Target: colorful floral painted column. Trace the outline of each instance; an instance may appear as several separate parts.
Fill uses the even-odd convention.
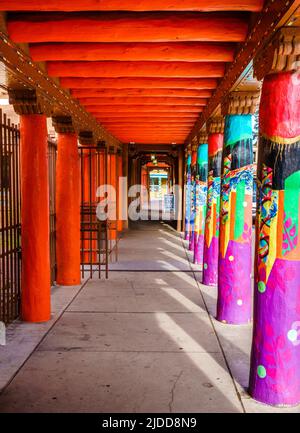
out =
[[[252,284],[251,275],[252,253],[252,208],[254,169],[253,160],[253,115],[256,111],[259,98],[259,91],[232,92],[222,106],[222,113],[226,115],[225,120],[221,190],[220,229],[218,294],[217,311],[217,319],[225,323],[234,324],[245,324],[250,322],[252,318]]]
[[[203,284],[211,286],[216,286],[218,282],[218,263],[219,241],[219,225],[220,195],[221,169],[224,128],[224,117],[216,117],[209,120],[207,124],[208,138],[208,179],[207,202],[207,209],[205,225],[204,253],[203,258]]]
[[[254,296],[255,300],[254,325],[250,380],[250,393],[253,398],[261,402],[276,406],[296,405],[300,403],[300,236],[299,232],[300,222],[300,78],[296,60],[300,53],[299,46],[295,41],[299,41],[300,31],[296,27],[279,30],[278,36],[259,59],[255,60],[255,72],[258,79],[264,78],[260,108],[260,133],[258,175],[258,235],[256,248],[256,276]]]
[[[191,147],[190,143],[187,147],[186,151],[185,160],[186,164],[185,173],[185,234],[184,238],[185,240],[189,240],[190,228],[190,217],[191,209],[190,210],[191,203]]]
[[[195,198],[196,202],[195,209],[195,225],[194,248],[194,263],[202,266],[203,264],[204,235],[205,227],[206,208],[207,206],[207,185],[208,163],[208,138],[206,133],[202,133],[199,137],[197,153],[196,183],[196,189]]]
[[[191,179],[190,202],[190,225],[189,246],[189,250],[193,252],[194,246],[195,225],[196,203],[196,180],[197,158],[197,147],[198,149],[197,137],[196,140],[194,140],[192,144],[191,165]]]

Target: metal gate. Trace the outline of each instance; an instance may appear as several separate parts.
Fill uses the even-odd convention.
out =
[[[81,266],[82,278],[87,271],[92,278],[94,271],[98,270],[98,276],[101,277],[101,269],[104,265],[106,279],[108,275],[108,256],[109,252],[108,241],[108,231],[107,222],[101,222],[97,219],[96,210],[99,200],[96,195],[97,188],[107,183],[107,151],[105,147],[89,146],[79,146],[79,151],[81,174]]]
[[[20,134],[18,126],[12,124],[5,114],[0,110],[0,320],[7,324],[18,317],[20,308],[21,272],[21,262],[20,245],[21,241],[20,230],[20,180],[19,176],[20,170],[19,152],[20,148]]]

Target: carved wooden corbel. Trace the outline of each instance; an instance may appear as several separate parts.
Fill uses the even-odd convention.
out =
[[[277,33],[270,43],[258,54],[254,60],[254,74],[258,80],[262,80],[268,74],[292,71],[296,71],[300,69],[300,27],[282,27]]]

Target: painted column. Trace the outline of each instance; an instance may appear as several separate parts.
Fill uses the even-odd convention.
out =
[[[67,117],[65,118],[53,118],[53,124],[58,135],[57,148],[56,183],[56,251],[57,271],[56,280],[57,284],[66,286],[79,285],[80,281],[80,171],[77,136],[73,127],[71,118]]]
[[[183,228],[182,225],[183,200],[183,150],[180,148],[178,148],[178,162],[177,171],[178,169],[177,177],[178,181],[177,183],[178,187],[176,188],[175,189],[175,204],[176,212],[175,217],[177,221],[177,231],[181,232]],[[176,182],[174,182],[174,185],[176,185]]]
[[[123,142],[122,161],[122,172],[123,176],[126,180],[126,184],[124,185],[124,189],[122,197],[123,201],[122,203],[123,207],[123,229],[128,229],[128,144],[124,143]]]
[[[122,159],[122,151],[120,148],[117,153],[117,177],[116,181],[117,189],[117,229],[121,233],[123,229],[122,212],[121,212],[123,200],[122,191],[123,190],[119,188],[119,180],[122,175],[123,164]]]
[[[197,152],[196,184],[196,189],[195,198],[196,202],[195,211],[195,226],[194,249],[194,263],[203,266],[204,235],[205,229],[205,222],[207,202],[207,186],[208,164],[208,138],[206,133],[202,133],[199,137],[199,142]]]
[[[196,179],[197,157],[197,149],[198,147],[197,138],[193,141],[192,145],[191,166],[191,178],[190,201],[190,225],[189,246],[189,250],[192,251],[194,250],[194,244],[195,226],[195,222],[196,200]]]
[[[250,393],[253,398],[263,403],[278,406],[296,405],[300,403],[300,239],[299,231],[300,223],[300,79],[295,54],[299,55],[299,46],[288,42],[300,37],[299,27],[279,30],[278,37],[261,58],[255,60],[255,72],[258,79],[264,78],[260,108],[260,134],[258,176],[258,234],[256,248],[256,273],[254,293],[255,307],[250,379]]]
[[[216,286],[218,282],[218,264],[219,242],[219,223],[220,201],[221,164],[222,158],[223,139],[224,129],[224,119],[221,117],[216,117],[209,120],[207,126],[208,134],[208,179],[207,202],[207,209],[205,225],[204,247],[203,260],[203,284],[210,286]]]
[[[114,146],[110,146],[108,153],[108,183],[114,190],[113,196],[111,197],[109,205],[111,206],[111,215],[113,215],[113,219],[110,220],[110,225],[111,229],[109,231],[109,240],[117,240],[117,164],[116,151]]]
[[[190,226],[191,204],[191,145],[190,143],[187,147],[186,152],[186,156],[185,160],[186,164],[185,175],[185,234],[184,238],[185,240],[189,240],[190,230]]]
[[[253,161],[253,133],[252,128],[253,118],[259,98],[259,92],[232,92],[222,107],[222,113],[226,115],[223,154],[221,192],[220,228],[218,293],[217,312],[217,320],[231,324],[245,324],[250,322],[252,318],[252,282],[251,277],[252,255],[252,210],[254,166]]]
[[[22,320],[29,322],[43,322],[50,320],[50,258],[49,253],[50,249],[49,240],[49,195],[47,155],[47,131],[46,116],[42,114],[20,115],[20,137],[21,195],[21,235],[22,241],[21,312]]]

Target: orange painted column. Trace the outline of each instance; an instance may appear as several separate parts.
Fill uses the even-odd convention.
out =
[[[111,229],[109,231],[109,239],[112,240],[116,240],[117,238],[117,183],[117,157],[115,153],[115,150],[109,150],[108,157],[107,156],[108,166],[108,185],[110,185],[114,188],[115,192],[115,197],[111,197],[112,202],[111,200],[110,206],[115,206],[116,212],[115,218],[114,220],[110,220],[111,225]]]
[[[56,172],[56,245],[57,267],[57,276],[56,280],[58,285],[76,285],[80,284],[80,171],[77,141],[77,137],[75,133],[58,133],[58,148]]]
[[[122,190],[119,186],[119,181],[120,177],[122,177],[123,166],[122,155],[123,154],[119,153],[117,155],[117,178],[116,180],[118,188],[117,189],[117,206],[118,204],[117,213],[117,229],[120,233],[123,229],[123,222],[121,218],[121,210],[123,202],[122,191]]]
[[[46,116],[40,114],[20,115],[21,151],[20,161],[21,165],[21,225],[22,247],[22,281],[21,304],[21,315],[23,320],[29,322],[44,322],[49,320],[51,315],[50,300],[50,266],[49,223],[49,196],[47,150],[47,131]]]

